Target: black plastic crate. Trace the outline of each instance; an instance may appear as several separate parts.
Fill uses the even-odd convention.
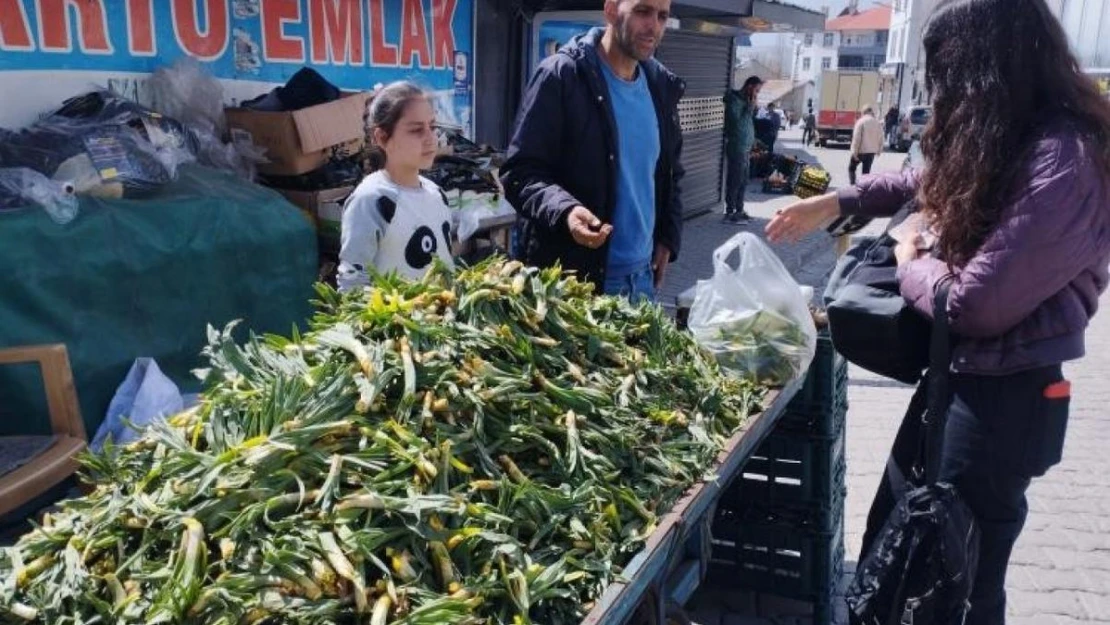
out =
[[[834,350],[832,342],[827,330],[822,330],[818,335],[814,359],[809,368],[804,385],[792,399],[791,405],[820,407],[830,405],[842,397],[846,391],[847,373],[847,361]]]
[[[791,400],[778,426],[779,430],[806,434],[811,436],[832,438],[837,435],[842,427],[847,408],[848,364],[844,358],[833,350],[831,339],[824,333],[818,336],[816,352],[802,387]]]
[[[775,427],[775,433],[788,434],[813,440],[830,440],[838,437],[845,427],[848,408],[848,401],[844,398],[818,410],[812,409],[801,409],[794,405],[790,406],[782,415]]]
[[[769,507],[783,507],[791,509],[818,510],[834,508],[836,498],[843,498],[846,468],[844,432],[842,428],[835,439],[811,439],[775,432],[755,451],[722,497],[722,505],[737,510],[753,504]]]
[[[798,528],[816,531],[834,531],[842,522],[847,492],[846,481],[846,463],[840,463],[831,482],[827,497],[820,499],[815,498],[807,501],[791,501],[759,499],[753,498],[754,489],[731,489],[719,500],[718,509],[734,515],[754,515],[774,519]]]
[[[826,625],[832,622],[832,601],[843,573],[845,550],[843,535],[843,515],[833,531],[819,531],[797,526],[773,515],[765,517],[754,511],[740,514],[720,510],[713,525],[713,550],[709,575],[735,581],[737,589],[765,593],[814,603],[814,624]]]

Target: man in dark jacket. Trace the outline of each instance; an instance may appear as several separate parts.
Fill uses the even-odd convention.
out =
[[[681,243],[682,213],[679,184],[684,172],[680,164],[681,132],[677,106],[686,85],[652,58],[669,18],[670,0],[606,0],[604,8],[607,26],[571,40],[560,52],[544,60],[528,85],[501,175],[506,197],[522,217],[523,261],[543,267],[559,264],[596,284],[602,292],[626,296],[634,300],[653,300],[668,265],[678,256]]]
[[[885,137],[889,144],[892,148],[896,145],[895,134],[899,124],[900,118],[900,112],[898,108],[893,105],[888,111],[885,117],[884,129],[885,133]]]
[[[751,150],[755,142],[754,118],[757,106],[757,98],[763,84],[762,79],[753,75],[748,78],[741,89],[729,91],[725,97],[725,126],[726,152],[728,161],[726,191],[725,223],[746,224],[750,219],[744,208],[746,188],[750,178],[750,162]]]

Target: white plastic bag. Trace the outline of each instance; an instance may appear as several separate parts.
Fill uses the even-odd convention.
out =
[[[265,149],[256,145],[242,133],[232,133],[231,141],[225,144],[222,139],[227,128],[223,105],[224,95],[222,84],[192,57],[183,57],[170,66],[157,69],[147,83],[155,110],[168,117],[175,119],[188,128],[196,145],[197,160],[203,165],[233,172],[241,178],[253,181],[257,176],[256,165],[267,162]]]
[[[457,233],[459,241],[467,241],[482,229],[482,222],[487,219],[491,219],[507,215],[512,215],[516,212],[508,202],[491,194],[478,194],[468,191],[461,194],[456,207],[459,215]]]
[[[717,357],[718,362],[726,369],[770,386],[784,385],[804,374],[814,357],[817,333],[808,305],[808,297],[768,246],[752,233],[740,233],[718,248],[713,254],[714,274],[709,280],[699,281],[687,324],[697,340]],[[739,252],[739,263],[735,268],[728,263],[734,252]]]
[[[203,66],[192,57],[182,57],[172,65],[158,68],[149,79],[147,84],[155,110],[178,121],[196,132],[219,136],[224,133],[226,124],[223,107],[223,88],[220,82],[205,70]]]
[[[51,180],[39,172],[26,168],[0,168],[0,194],[5,194],[31,204],[42,207],[55,222],[61,225],[67,224],[78,215],[78,202],[73,184],[69,182],[62,182]],[[0,207],[6,202],[0,201]]]
[[[156,422],[178,413],[186,407],[186,402],[175,383],[166,377],[152,358],[138,358],[117,390],[110,404],[106,418],[98,430],[90,446],[93,452],[100,452],[109,439],[116,445],[123,445],[138,439],[144,429]]]

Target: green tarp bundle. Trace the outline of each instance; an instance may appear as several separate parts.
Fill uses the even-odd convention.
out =
[[[56,225],[40,207],[0,213],[0,347],[63,342],[68,348],[82,412],[90,439],[103,419],[112,396],[136,357],[150,357],[185,390],[196,390],[198,384],[190,371],[204,364],[199,355],[206,342],[206,325],[221,326],[240,318],[242,331],[289,333],[294,324],[302,325],[311,313],[312,286],[317,270],[316,236],[307,218],[277,193],[212,169],[183,165],[176,180],[153,197],[138,200],[81,198],[78,218],[66,225]],[[35,366],[0,366],[0,435],[50,433],[40,374]]]

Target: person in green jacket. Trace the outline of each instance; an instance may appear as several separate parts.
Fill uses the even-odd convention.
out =
[[[757,96],[764,82],[757,76],[751,76],[745,82],[742,88],[729,90],[725,97],[726,113],[725,125],[726,145],[726,153],[728,161],[726,195],[726,208],[724,222],[744,225],[751,219],[744,209],[745,192],[750,176],[750,153],[755,141],[754,117],[757,110]]]

